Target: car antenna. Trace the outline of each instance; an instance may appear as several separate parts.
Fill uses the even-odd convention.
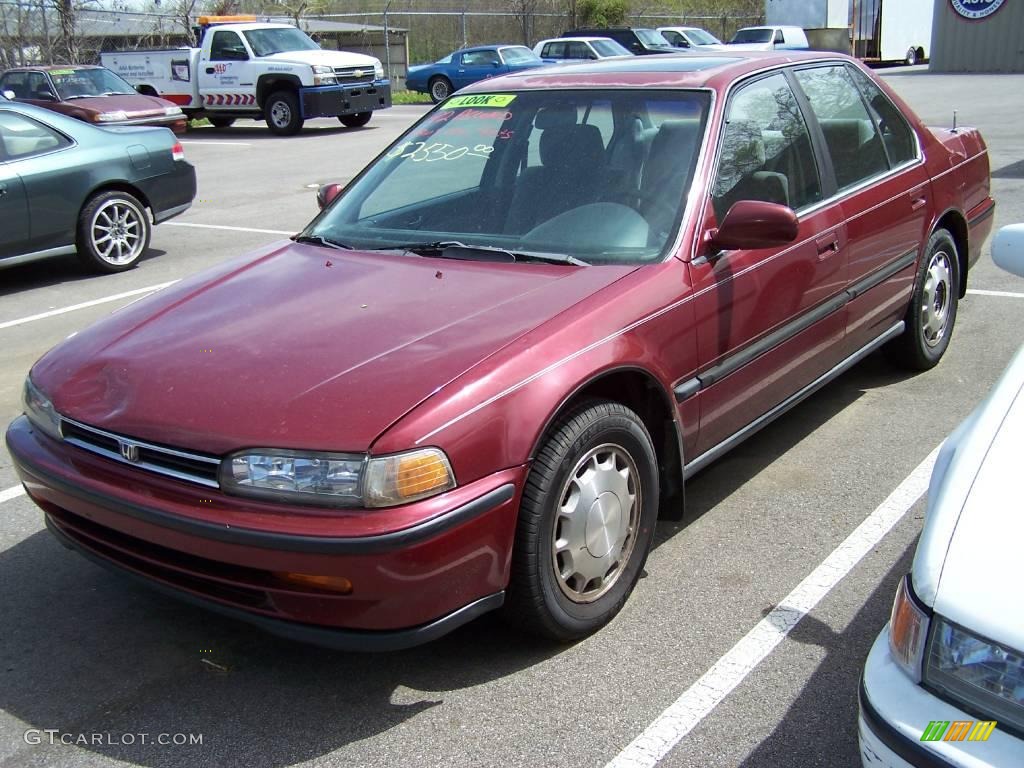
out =
[[[957,110],[953,110],[953,121],[951,130],[952,134],[957,132]]]

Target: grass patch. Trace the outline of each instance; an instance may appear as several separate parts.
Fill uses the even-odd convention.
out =
[[[431,104],[432,100],[428,94],[411,91],[392,92],[392,101],[394,105],[415,104]]]

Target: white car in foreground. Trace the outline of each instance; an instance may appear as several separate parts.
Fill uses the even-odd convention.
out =
[[[1024,463],[1024,350],[1022,346],[986,400],[948,438],[938,456],[929,487],[927,513],[911,571],[898,587],[890,621],[876,640],[867,659],[861,684],[859,731],[862,762],[865,767],[892,766],[1024,766],[1024,601],[1020,564],[1024,534],[1024,506],[1018,484]],[[1000,229],[993,241],[993,259],[1006,270],[1024,277],[1024,223]]]

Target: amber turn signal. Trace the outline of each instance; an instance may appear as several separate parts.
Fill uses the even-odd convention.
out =
[[[340,594],[351,594],[353,587],[351,581],[345,577],[287,572],[275,572],[274,576],[281,580],[294,585],[306,587],[311,587],[322,590],[336,592]]]

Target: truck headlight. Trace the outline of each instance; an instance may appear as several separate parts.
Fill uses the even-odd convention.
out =
[[[384,79],[384,69],[382,64],[379,60],[375,61],[374,68],[374,80],[380,80]]]
[[[62,439],[60,428],[60,417],[54,408],[50,400],[35,386],[30,377],[26,377],[22,394],[23,411],[33,426],[49,436],[58,440]]]
[[[337,83],[337,79],[335,75],[334,70],[331,66],[323,65],[312,65],[314,85],[332,85]]]
[[[127,115],[125,111],[121,110],[117,111],[99,113],[96,117],[96,120],[100,122],[118,122],[127,120]]]
[[[363,454],[342,454],[326,452],[308,452],[278,449],[251,449],[228,456],[221,464],[220,483],[225,492],[270,500],[339,506],[387,507],[423,499],[455,487],[455,480],[446,456],[439,449],[427,448],[389,456],[370,458]]]
[[[1018,730],[1024,730],[1024,654],[979,636],[936,615],[930,634],[928,652],[924,667],[924,682],[948,697]]]

